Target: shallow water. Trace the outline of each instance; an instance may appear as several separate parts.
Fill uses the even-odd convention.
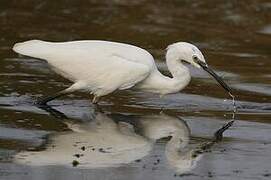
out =
[[[57,1],[24,1],[0,1],[0,147],[0,179],[120,179],[175,179],[180,177],[186,179],[269,179],[271,175],[270,167],[271,133],[271,106],[270,100],[271,85],[270,17],[271,3],[267,0],[215,1],[211,0],[201,1],[154,1],[148,0],[130,1],[126,0],[82,1],[61,0]],[[192,82],[180,93],[163,97],[152,94],[137,92],[129,90],[115,93],[102,99],[101,104],[103,113],[95,114],[88,95],[83,93],[77,93],[56,100],[50,103],[56,111],[47,111],[32,105],[35,99],[44,95],[52,94],[69,86],[70,82],[52,72],[43,61],[16,55],[11,49],[13,43],[30,39],[41,39],[55,41],[62,41],[82,39],[99,39],[125,42],[137,45],[146,49],[152,53],[160,70],[165,74],[169,74],[164,61],[165,48],[168,44],[178,41],[186,41],[194,43],[203,51],[208,63],[233,88],[239,113],[235,115],[236,121],[233,126],[225,132],[223,141],[213,145],[208,151],[192,159],[185,156],[174,156],[167,148],[171,140],[168,136],[175,132],[184,132],[179,138],[189,143],[183,147],[182,152],[192,151],[206,142],[213,140],[213,133],[232,118],[232,103],[230,98],[206,72],[191,68]],[[71,145],[88,137],[85,143],[96,148],[94,152],[84,151],[82,157],[77,158],[74,154],[81,153],[80,148],[76,149]],[[72,167],[73,160],[79,161],[79,166]],[[116,127],[114,131],[108,132],[112,127]],[[21,155],[21,162],[17,159]]]

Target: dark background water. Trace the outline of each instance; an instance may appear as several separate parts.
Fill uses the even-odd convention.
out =
[[[165,50],[167,45],[179,41],[186,41],[196,44],[203,52],[209,65],[217,71],[233,89],[237,97],[237,104],[240,110],[236,116],[237,122],[226,134],[228,138],[225,143],[218,145],[214,151],[205,155],[193,172],[195,176],[185,176],[184,178],[197,179],[205,178],[224,179],[267,179],[270,174],[270,123],[271,105],[270,101],[271,89],[271,53],[270,49],[271,39],[271,2],[267,0],[231,0],[225,1],[203,0],[178,0],[168,1],[140,0],[136,1],[120,0],[80,0],[76,1],[68,0],[51,1],[35,0],[1,0],[0,5],[0,138],[0,146],[3,158],[0,168],[0,179],[43,179],[42,174],[51,174],[50,179],[61,178],[66,179],[75,177],[89,179],[93,177],[100,179],[112,179],[112,175],[104,175],[105,172],[112,173],[119,173],[113,179],[126,179],[131,176],[135,179],[146,177],[154,179],[175,178],[172,172],[163,167],[159,171],[145,170],[139,173],[132,173],[128,167],[122,166],[123,170],[117,169],[104,169],[84,171],[67,169],[63,167],[51,168],[34,168],[17,165],[6,159],[7,155],[16,151],[39,147],[43,142],[44,135],[52,131],[61,132],[69,129],[66,124],[42,110],[37,108],[32,105],[33,100],[44,95],[52,94],[69,86],[70,82],[52,72],[44,62],[31,58],[19,56],[11,50],[14,43],[32,39],[40,39],[52,41],[64,41],[86,39],[98,39],[124,42],[136,45],[146,49],[152,53],[163,73],[168,74],[164,59]],[[188,122],[192,130],[192,136],[196,136],[197,142],[201,141],[199,137],[211,137],[214,130],[226,121],[230,120],[232,108],[230,99],[207,73],[191,68],[192,80],[189,86],[178,94],[170,95],[160,98],[156,95],[130,91],[119,92],[102,99],[102,106],[105,112],[135,115],[157,114],[163,106],[165,113],[181,117]],[[91,108],[89,95],[82,93],[77,93],[57,100],[51,103],[54,107],[72,118],[81,119]],[[227,148],[226,153],[219,153],[222,148]],[[129,122],[138,120],[127,117]],[[165,142],[163,142],[158,153],[159,154]]]

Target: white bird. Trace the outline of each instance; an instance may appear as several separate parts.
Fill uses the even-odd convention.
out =
[[[156,93],[163,95],[178,92],[189,84],[191,77],[189,70],[182,62],[186,62],[198,68],[202,68],[212,75],[223,87],[226,90],[231,93],[230,89],[207,65],[203,55],[197,47],[189,43],[183,42],[179,42],[172,44],[167,47],[166,58],[166,63],[173,78],[162,75],[157,68],[153,57],[150,53],[143,49],[129,44],[114,42],[93,40],[89,40],[65,42],[49,42],[38,40],[32,40],[15,44],[13,50],[18,53],[24,55],[45,60],[47,61],[54,71],[73,82],[73,84],[68,88],[51,96],[39,100],[37,104],[44,104],[62,95],[76,91],[85,91],[94,95],[92,103],[98,103],[98,98],[119,90],[123,90],[133,88],[143,91]]]

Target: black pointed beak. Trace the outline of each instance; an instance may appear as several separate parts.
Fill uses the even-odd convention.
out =
[[[217,75],[212,69],[207,66],[207,64],[202,61],[198,60],[197,63],[198,64],[207,72],[212,76],[213,76],[218,83],[230,94],[232,94],[232,90],[231,89],[222,79],[222,78]]]

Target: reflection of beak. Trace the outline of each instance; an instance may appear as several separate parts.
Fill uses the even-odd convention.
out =
[[[197,63],[207,72],[216,79],[216,80],[228,93],[232,94],[232,91],[230,87],[223,81],[221,77],[220,77],[210,68],[209,68],[205,62],[198,60]]]

